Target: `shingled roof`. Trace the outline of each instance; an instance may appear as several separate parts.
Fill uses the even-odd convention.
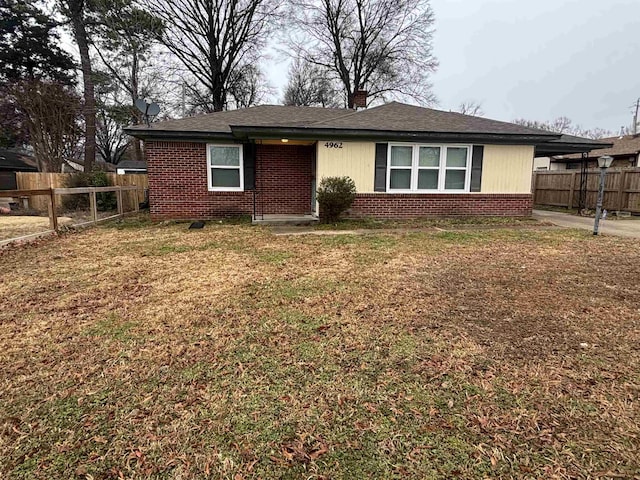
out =
[[[634,156],[640,154],[640,135],[628,135],[626,136],[611,137],[599,139],[598,142],[608,144],[609,148],[594,149],[589,154],[588,158],[597,158],[601,156],[607,155],[615,157],[618,156]],[[571,155],[563,155],[562,158],[558,158],[558,160],[580,159],[582,158],[580,154],[575,154]]]
[[[356,111],[348,109],[269,105],[252,107],[245,109],[213,113],[180,119],[157,122],[148,127],[144,125],[138,125],[127,128],[127,132],[136,136],[155,133],[188,132],[197,133],[226,134],[255,127],[259,129],[289,129],[304,132],[328,130],[333,131],[421,132],[438,133],[516,135],[551,137],[559,136],[549,132],[530,128],[510,123],[394,102],[375,107]]]
[[[179,119],[157,122],[150,125],[138,125],[125,128],[126,133],[145,140],[158,139],[207,141],[212,139],[242,141],[256,139],[283,138],[318,140],[339,138],[387,141],[437,141],[452,142],[456,141],[535,145],[543,148],[550,144],[549,155],[588,151],[601,146],[610,146],[592,140],[568,136],[505,122],[400,103],[393,102],[362,110],[297,106],[265,105],[230,111],[218,112]]]
[[[136,132],[151,131],[178,132],[232,133],[231,126],[296,127],[302,127],[323,120],[338,117],[347,113],[355,113],[351,110],[338,108],[307,107],[270,105],[263,105],[243,109],[217,112],[153,123],[150,128],[143,124],[129,127],[127,131],[134,136]]]

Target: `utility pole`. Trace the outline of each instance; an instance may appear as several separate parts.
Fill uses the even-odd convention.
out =
[[[637,135],[638,123],[638,115],[640,107],[640,98],[638,98],[636,102],[635,107],[632,126],[631,132],[633,136]]]

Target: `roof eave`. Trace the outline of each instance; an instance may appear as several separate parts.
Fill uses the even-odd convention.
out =
[[[344,139],[387,141],[450,141],[483,142],[510,144],[534,144],[559,138],[558,134],[545,134],[541,135],[474,132],[424,132],[354,129],[306,128],[247,126],[231,126],[233,135],[238,138],[245,138],[250,140],[261,139],[272,139],[287,138],[305,140],[321,140]]]
[[[136,129],[126,128],[122,130],[127,134],[144,141],[153,140],[157,140],[168,141],[172,140],[183,141],[205,142],[213,140],[218,141],[223,140],[232,141],[237,140],[231,132],[215,132],[193,131],[173,131],[167,130],[143,129]]]
[[[305,140],[333,140],[337,139],[354,140],[395,141],[405,141],[409,142],[424,141],[464,142],[483,143],[536,145],[559,138],[558,134],[521,134],[478,132],[430,132],[375,130],[363,129],[346,129],[256,126],[231,126],[231,132],[179,131],[125,128],[123,132],[142,140],[167,140],[205,142],[213,140],[239,141],[243,140],[274,139],[287,138]]]
[[[595,150],[600,150],[613,147],[613,144],[601,143],[593,144],[595,143],[572,143],[550,142],[536,146],[536,156],[548,156],[565,155],[589,153]],[[567,161],[575,160],[577,159],[567,159]]]

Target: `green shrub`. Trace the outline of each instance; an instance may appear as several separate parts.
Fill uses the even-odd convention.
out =
[[[117,206],[116,192],[101,192],[96,194],[97,211],[108,211],[115,210]],[[111,182],[110,182],[106,172],[98,170],[93,172],[92,179],[92,186],[98,187],[111,186]]]
[[[106,172],[100,170],[96,170],[89,173],[83,172],[76,172],[69,175],[65,183],[66,188],[73,188],[94,186],[99,187],[112,185]],[[62,196],[62,203],[63,207],[66,211],[81,210],[85,210],[89,209],[89,194],[73,194]],[[96,204],[98,211],[109,211],[117,208],[116,192],[101,192],[96,194]]]
[[[320,208],[320,217],[323,222],[329,223],[337,221],[342,213],[344,213],[352,204],[356,196],[356,189],[354,181],[350,178],[346,177],[326,177],[321,180],[317,193],[317,198]]]

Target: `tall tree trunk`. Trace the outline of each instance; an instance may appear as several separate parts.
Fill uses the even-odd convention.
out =
[[[85,125],[84,164],[85,171],[91,171],[95,163],[96,151],[96,104],[94,92],[94,87],[87,35],[83,19],[82,5],[78,9],[73,8],[72,22],[75,39],[79,49],[81,61],[81,67],[83,78],[83,95],[84,99],[83,114]]]
[[[136,50],[134,49],[132,53],[131,78],[130,90],[132,99],[132,118],[133,124],[141,123],[141,116],[136,107],[135,106],[135,101],[138,97],[139,93],[138,70],[138,55]],[[143,157],[140,140],[131,136],[131,140],[134,152],[134,160],[138,161],[142,161]]]

